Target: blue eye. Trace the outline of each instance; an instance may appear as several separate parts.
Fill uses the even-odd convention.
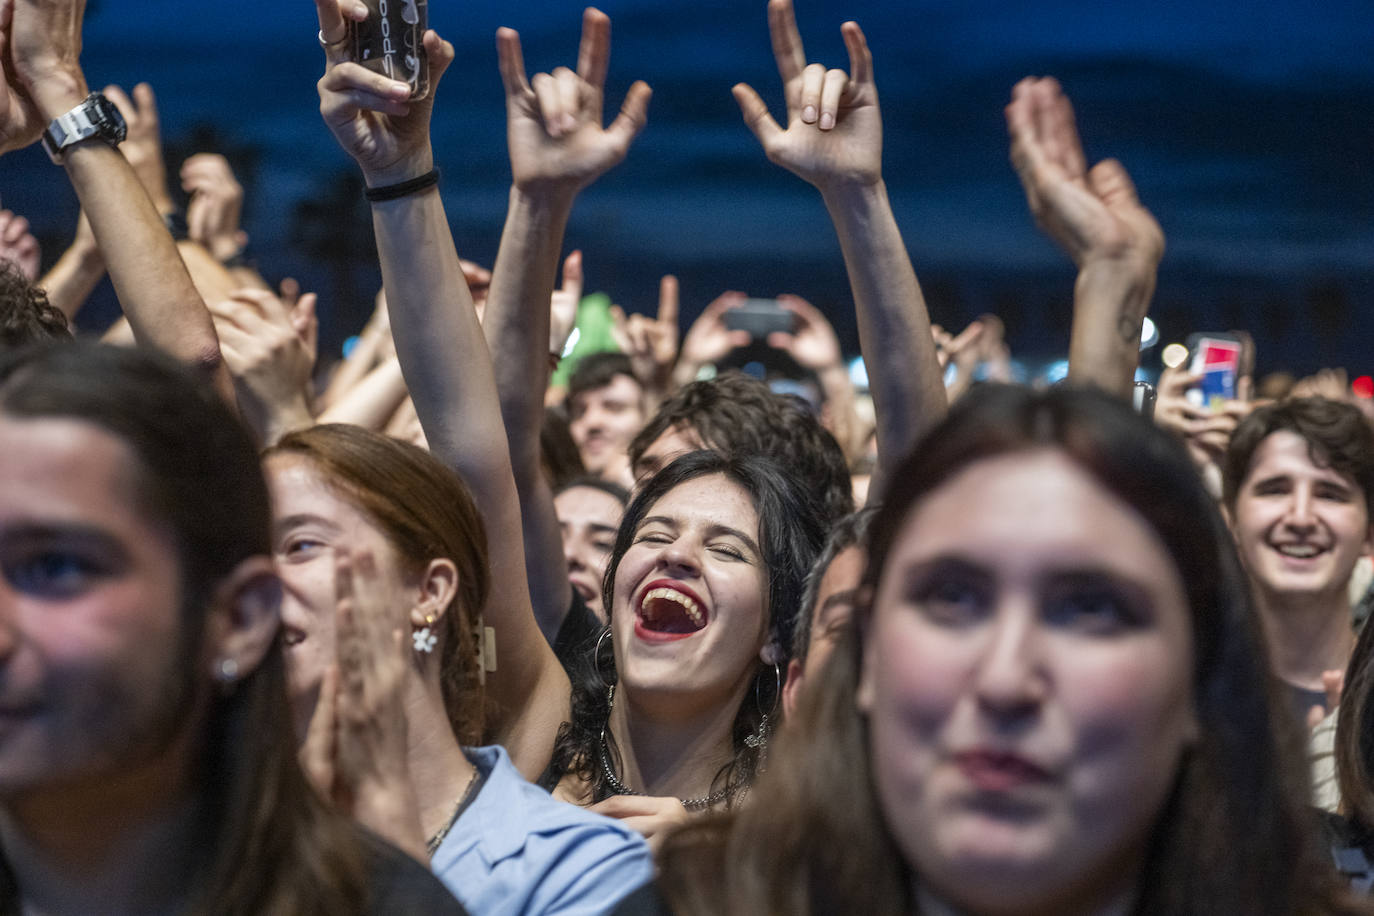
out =
[[[988,597],[978,585],[955,578],[936,577],[926,582],[914,595],[915,602],[929,618],[939,623],[950,625],[960,625],[975,622],[982,615],[989,604]]]
[[[288,541],[281,552],[286,558],[299,560],[308,558],[325,546],[322,541],[307,537],[297,537]]]
[[[1133,626],[1140,617],[1129,600],[1109,589],[1086,589],[1069,591],[1047,599],[1044,608],[1045,619],[1054,624],[1083,630],[1090,633],[1108,635]]]
[[[43,597],[58,598],[73,597],[84,591],[101,572],[97,564],[80,555],[55,551],[49,551],[31,555],[5,566],[4,575],[16,590]]]

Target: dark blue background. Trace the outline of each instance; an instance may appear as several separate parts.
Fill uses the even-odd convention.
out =
[[[1365,0],[1127,4],[1057,0],[1035,4],[797,0],[798,17],[810,58],[845,66],[838,25],[854,17],[869,34],[884,111],[886,174],[900,223],[936,320],[956,326],[985,310],[1003,315],[1016,351],[1044,358],[1064,350],[1073,268],[1035,232],[1007,158],[1002,109],[1014,80],[1029,73],[1057,75],[1073,98],[1090,159],[1111,155],[1123,160],[1170,238],[1154,313],[1168,341],[1202,328],[1249,327],[1257,336],[1261,369],[1342,364],[1363,372],[1374,368],[1365,340],[1374,327],[1374,5]],[[778,111],[781,98],[761,0],[706,0],[692,4],[618,0],[603,6],[615,23],[608,105],[613,111],[631,80],[644,77],[656,89],[648,127],[623,165],[582,195],[567,240],[585,251],[590,289],[605,289],[628,308],[652,308],[659,273],[680,274],[686,319],[727,286],[764,296],[794,290],[827,309],[850,350],[857,346],[838,247],[816,193],[766,161],[742,124],[728,88],[738,79],[753,83]],[[158,91],[169,153],[175,160],[204,147],[230,153],[250,193],[245,221],[261,266],[270,279],[291,273],[321,292],[329,346],[364,319],[377,277],[353,171],[319,121],[314,84],[322,67],[310,2],[225,4],[92,0],[83,60],[92,85],[150,80]],[[489,263],[495,252],[507,191],[502,98],[492,35],[500,24],[521,30],[530,71],[574,63],[581,7],[569,2],[465,3],[432,0],[431,23],[458,46],[458,58],[440,89],[434,132],[450,215],[462,254]],[[76,214],[71,191],[39,150],[26,150],[0,162],[0,198],[36,223],[48,259],[55,258]]]

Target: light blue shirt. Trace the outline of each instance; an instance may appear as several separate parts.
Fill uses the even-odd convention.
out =
[[[654,877],[653,859],[642,836],[615,820],[557,800],[522,777],[501,746],[464,749],[486,780],[431,858],[431,869],[473,916],[540,916],[545,913],[578,916],[607,913],[625,896]]]

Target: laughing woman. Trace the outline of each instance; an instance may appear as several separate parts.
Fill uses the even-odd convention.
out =
[[[487,531],[494,577],[484,619],[495,631],[495,663],[486,686],[494,703],[493,736],[528,777],[547,771],[562,797],[584,803],[631,792],[656,796],[607,810],[648,834],[665,817],[735,799],[753,772],[777,702],[787,623],[822,535],[819,511],[811,497],[779,470],[758,461],[689,455],[660,475],[631,507],[621,528],[606,587],[614,636],[600,642],[601,680],[575,692],[535,621],[526,580],[519,505],[491,363],[466,287],[435,181],[428,127],[431,99],[403,105],[390,93],[401,88],[332,56],[320,88],[325,122],[365,172],[398,356],[433,454],[467,480]],[[560,146],[588,155],[580,165],[591,177],[620,160],[645,117],[649,88],[633,86],[621,114],[608,128],[601,125],[601,88],[609,58],[609,22],[603,13],[587,10],[578,72],[557,71],[575,93],[537,93],[526,79],[517,35],[505,29],[497,37],[508,96],[513,177],[509,226],[565,212],[576,189],[550,194],[547,175],[528,167],[531,147]],[[452,47],[427,35],[434,86],[453,57]],[[325,35],[342,26],[337,0],[318,0]],[[499,298],[510,250],[503,244],[489,297]],[[614,699],[612,651],[626,678]],[[571,110],[540,109],[570,99]],[[552,78],[539,75],[533,85],[544,89]]]

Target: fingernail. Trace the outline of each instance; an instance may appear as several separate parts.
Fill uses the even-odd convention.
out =
[[[804,108],[802,115],[802,120],[809,123],[815,121],[817,116],[817,112],[814,106],[809,105]]]
[[[820,129],[827,130],[833,128],[835,121],[834,116],[828,112],[826,112],[820,116],[819,125]]]
[[[411,91],[409,84],[401,82],[394,82],[390,90],[391,94],[399,100],[404,100],[409,98]]]
[[[369,7],[365,4],[359,3],[354,5],[353,10],[353,14],[356,19],[362,20],[367,18],[370,14]]]

